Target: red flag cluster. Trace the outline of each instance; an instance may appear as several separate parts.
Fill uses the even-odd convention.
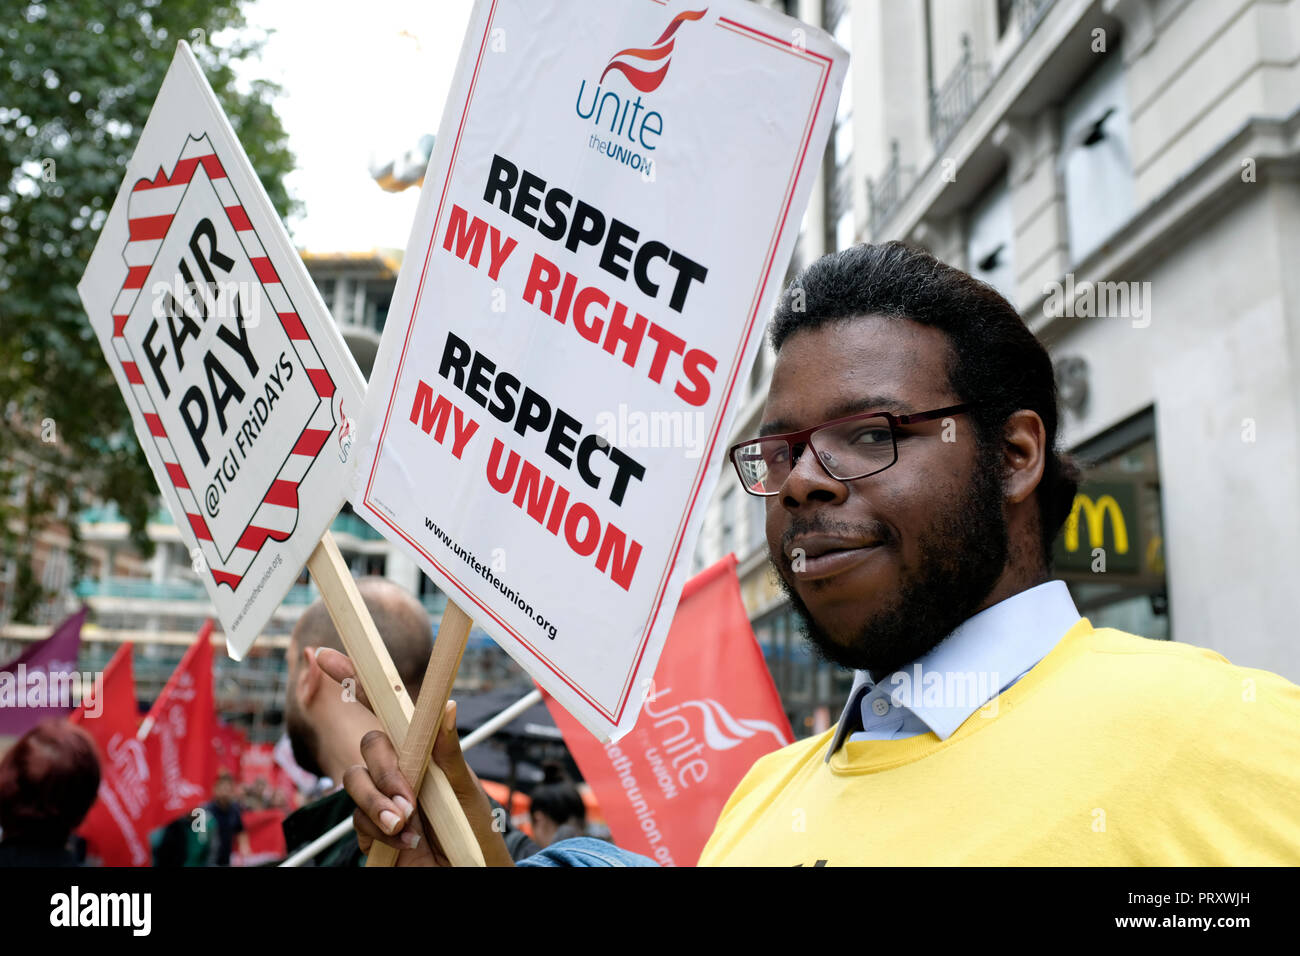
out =
[[[216,755],[211,745],[216,726],[212,673],[211,619],[203,624],[196,641],[189,648],[143,722],[143,738],[150,767],[156,769],[154,793],[155,818],[151,826],[160,826],[203,803],[211,793],[217,774]]]
[[[148,833],[205,802],[211,792],[217,772],[217,752],[212,745],[217,732],[212,680],[211,621],[206,622],[143,722],[138,719],[131,662],[132,644],[123,644],[105,669],[100,701],[91,712],[85,704],[70,716],[94,737],[102,755],[99,797],[78,832],[88,841],[90,854],[110,866],[148,866],[151,860]]]

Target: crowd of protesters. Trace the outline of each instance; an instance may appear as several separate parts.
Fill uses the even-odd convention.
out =
[[[323,687],[325,679],[313,660],[320,647],[343,647],[324,606],[318,602],[304,613],[290,642],[286,727],[295,762],[320,782],[311,793],[291,795],[262,776],[240,782],[227,768],[219,771],[209,799],[150,833],[151,863],[157,867],[237,865],[244,861],[270,862],[250,850],[246,821],[271,811],[285,838],[277,844],[281,858],[330,831],[356,808],[341,785],[346,768],[362,763],[358,744],[374,716]],[[81,865],[95,860],[94,849],[75,833],[95,803],[101,776],[101,756],[92,737],[78,725],[63,719],[48,719],[21,736],[0,759],[0,866]],[[401,588],[383,579],[362,579],[358,587],[411,694],[417,696],[431,647],[431,624],[421,604]],[[548,765],[545,782],[533,790],[526,818],[505,824],[512,859],[522,859],[559,840],[588,834],[587,809],[580,791],[557,765]],[[306,865],[356,866],[365,860],[350,832],[319,851]]]

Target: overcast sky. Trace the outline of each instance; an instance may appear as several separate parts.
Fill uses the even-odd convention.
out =
[[[371,161],[391,157],[414,146],[422,134],[436,132],[472,6],[471,0],[319,0],[308,5],[294,0],[257,0],[246,12],[251,27],[274,30],[259,60],[244,65],[243,76],[270,79],[284,87],[276,106],[296,159],[296,169],[287,179],[288,190],[305,205],[305,214],[290,223],[295,244],[315,252],[367,250],[378,247],[405,248],[418,198],[418,188],[395,194],[383,192],[369,175]]]

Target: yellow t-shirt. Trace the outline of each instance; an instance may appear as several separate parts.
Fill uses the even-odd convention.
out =
[[[1086,618],[1079,621],[1044,659],[997,699],[997,706],[977,711],[945,742],[932,733],[901,740],[848,741],[825,763],[834,729],[760,758],[732,794],[700,859],[700,865],[1190,865],[1300,864],[1300,688],[1271,672],[1234,666],[1214,651],[1179,643],[1149,640],[1111,629],[1094,629]]]

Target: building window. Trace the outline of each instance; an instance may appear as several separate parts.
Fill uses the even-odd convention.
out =
[[[1061,157],[1063,173],[1070,254],[1075,263],[1087,257],[1130,218],[1135,204],[1130,128],[1121,51],[1113,49],[1103,57],[1101,64],[1065,102],[1062,111]]]
[[[725,554],[734,550],[736,545],[735,497],[736,493],[735,487],[726,489],[721,498],[719,508],[721,532],[721,554]]]
[[[762,387],[765,376],[766,354],[766,345],[760,345],[754,361],[749,379],[748,394],[752,396],[758,393]]]
[[[1078,609],[1097,627],[1111,627],[1152,639],[1171,639],[1161,506],[1160,480],[1153,410],[1147,410],[1073,451],[1086,467],[1070,518],[1055,542],[1053,557],[1055,575],[1067,582]]]
[[[445,609],[447,598],[427,575],[421,573],[419,577],[418,592],[418,597],[422,605],[431,613],[441,614]]]
[[[973,206],[969,217],[967,233],[967,259],[970,274],[991,285],[1014,305],[1016,277],[1014,254],[1014,222],[1011,203],[1011,196],[1006,179],[1003,175]]]
[[[1007,28],[1011,23],[1013,9],[1015,5],[1015,0],[997,0],[996,6],[997,28],[997,34],[999,38],[1005,35]]]
[[[856,237],[855,222],[853,210],[849,208],[842,213],[836,223],[836,251],[845,249],[853,245]]]
[[[748,531],[746,543],[751,554],[760,550],[766,550],[767,544],[765,524],[766,520],[766,498],[746,494],[744,498],[749,511]]]
[[[837,170],[844,168],[845,164],[850,162],[852,157],[853,137],[851,118],[846,115],[843,119],[837,118],[834,133],[834,141],[833,146]]]

